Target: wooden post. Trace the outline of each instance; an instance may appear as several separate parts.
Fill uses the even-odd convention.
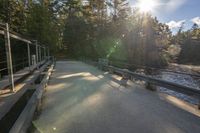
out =
[[[125,87],[127,87],[128,84],[127,84],[129,77],[127,73],[125,72],[122,73],[121,85]],[[122,69],[126,71],[128,70],[126,69]]]
[[[9,81],[11,85],[11,91],[14,91],[14,84],[13,71],[12,60],[12,56],[10,42],[9,27],[8,23],[6,23],[6,30],[4,30],[5,40],[6,55],[7,57],[7,68],[9,77]]]
[[[156,86],[148,82],[146,82],[146,89],[153,91],[156,91]]]
[[[109,69],[109,73],[112,74],[114,73],[112,66],[110,66]]]
[[[146,83],[146,89],[150,90],[151,91],[156,91],[157,90],[155,85],[154,85],[151,83],[147,81],[146,81],[145,85]],[[152,69],[147,68],[146,67],[145,72],[147,75],[151,75],[152,73]]]

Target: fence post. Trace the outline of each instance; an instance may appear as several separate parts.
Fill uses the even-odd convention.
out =
[[[38,62],[38,48],[37,41],[35,41],[36,51],[36,65]]]
[[[50,56],[49,58],[50,54],[49,47],[47,52],[48,60],[49,60]]]
[[[43,47],[43,60],[45,60],[45,47]]]
[[[40,45],[38,45],[38,64],[40,61]]]
[[[30,71],[31,70],[30,66],[31,68],[31,64],[30,53],[30,45],[31,44],[27,43],[27,53],[28,51],[27,55],[28,53],[28,58],[29,70]]]
[[[41,63],[41,46],[39,46],[39,59]]]
[[[9,27],[8,23],[6,23],[6,30],[4,30],[5,40],[6,55],[7,57],[7,66],[9,78],[9,81],[11,85],[11,91],[14,91],[15,88],[14,87],[13,71],[12,60],[12,56],[10,42]]]
[[[43,48],[41,45],[41,61],[43,61],[43,56],[44,58],[43,54],[44,55],[43,51],[44,53]]]
[[[44,47],[44,58],[46,61],[46,47]]]
[[[100,57],[98,60],[98,69],[102,70],[103,68],[102,63],[102,59]]]

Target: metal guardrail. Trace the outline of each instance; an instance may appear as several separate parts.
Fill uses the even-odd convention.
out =
[[[122,65],[128,67],[132,67],[130,66],[137,68],[147,69],[154,70],[160,70],[160,71],[172,73],[184,75],[188,75],[194,77],[200,78],[200,75],[198,74],[194,74],[185,72],[175,71],[169,69],[165,69],[161,68],[151,67],[140,65],[133,64],[117,61],[112,60],[110,61],[111,65],[117,63],[115,64]]]
[[[104,65],[104,63],[91,61],[86,61],[86,63],[93,64],[98,64],[98,65],[100,69],[105,69],[119,74],[124,75],[124,74],[135,79],[146,81],[148,83],[157,86],[164,87],[169,89],[186,95],[191,96],[199,100],[198,108],[200,109],[200,90],[199,90],[195,88],[190,87],[175,83],[164,80],[149,76],[145,75],[139,74],[135,72],[130,71],[130,70],[118,68],[110,65]],[[103,68],[102,67],[103,65]]]
[[[152,76],[142,75],[125,69],[121,69],[113,66],[103,66],[113,70],[114,72],[116,71],[122,73],[124,73],[130,76],[132,76],[136,79],[142,80],[150,83],[154,85],[164,87],[178,92],[183,93],[187,95],[193,96],[199,99],[200,101],[200,90],[199,90],[195,88],[185,86],[175,83],[159,79],[151,77]]]

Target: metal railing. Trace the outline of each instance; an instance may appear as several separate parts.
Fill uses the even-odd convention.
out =
[[[99,68],[103,70],[107,70],[111,72],[117,73],[119,74],[128,76],[128,78],[141,80],[144,81],[149,84],[157,86],[164,87],[171,90],[181,93],[186,95],[191,96],[199,100],[198,108],[200,109],[200,90],[199,90],[195,88],[190,87],[175,83],[160,79],[147,75],[139,74],[135,72],[133,72],[127,69],[124,69],[109,65],[107,65],[103,62],[102,64],[101,59],[99,62],[91,61],[86,61],[86,63],[88,63],[92,65],[98,66]]]
[[[152,67],[141,65],[139,65],[127,63],[125,61],[113,60],[109,60],[109,63],[112,65],[116,64],[127,68],[131,67],[138,68],[146,69],[155,70],[159,70],[160,71],[172,73],[184,75],[188,75],[194,77],[200,78],[200,75],[199,74],[191,73],[184,72],[171,70],[170,69],[166,69],[157,67]]]
[[[9,30],[9,26],[6,22],[6,24],[2,24],[1,22],[0,31],[0,35],[2,35],[4,36],[5,48],[6,49],[0,48],[1,51],[5,51],[0,53],[1,54],[0,63],[0,75],[1,77],[1,73],[7,71],[7,73],[9,80],[10,90],[13,91],[14,91],[15,88],[14,83],[14,73],[17,67],[19,67],[22,69],[26,67],[29,67],[30,72],[32,67],[32,66],[36,66],[40,65],[41,62],[46,59],[49,58],[49,48],[39,44],[37,40],[30,40],[23,37],[17,33],[13,32]],[[25,51],[26,51],[25,56],[27,58],[18,59],[14,59],[13,61],[12,48],[11,43],[11,39],[14,39],[22,42],[26,45],[23,46],[27,47]],[[35,53],[31,53],[31,49],[32,51],[34,48]],[[16,62],[20,62],[18,63],[16,65]],[[35,59],[33,58],[34,56],[35,58]],[[17,51],[20,52],[22,51]],[[16,45],[18,45],[17,43]],[[4,54],[4,58],[3,56]]]

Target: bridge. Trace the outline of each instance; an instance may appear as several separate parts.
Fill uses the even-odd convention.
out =
[[[34,132],[56,132],[60,133],[64,132],[75,133],[131,133],[135,132],[146,133],[188,133],[199,133],[200,129],[199,122],[200,124],[200,113],[198,110],[194,110],[187,104],[169,96],[164,96],[160,94],[144,89],[145,88],[129,81],[127,87],[121,86],[119,76],[107,73],[99,70],[95,67],[81,62],[73,61],[58,61],[51,77],[49,85],[46,89],[44,96],[41,114],[33,122]]]
[[[135,132],[146,133],[199,133],[200,131],[200,90],[190,87],[166,81],[146,75],[139,74],[130,70],[116,67],[104,59],[100,59],[99,62],[87,61],[88,60],[74,61],[66,60],[56,61],[50,55],[49,48],[45,45],[41,44],[35,40],[30,40],[10,31],[7,23],[4,28],[0,30],[0,34],[4,36],[4,43],[0,43],[1,48],[0,69],[0,132],[21,133],[27,132],[34,133],[49,133],[53,132],[62,133],[103,133],[131,133]],[[194,105],[172,96],[155,91],[154,86],[161,86],[180,93],[197,99],[199,105]],[[20,41],[18,48],[21,52],[16,52],[14,43],[10,42],[11,38]],[[136,80],[142,81],[146,84],[137,84]],[[194,76],[199,77],[199,75]]]

